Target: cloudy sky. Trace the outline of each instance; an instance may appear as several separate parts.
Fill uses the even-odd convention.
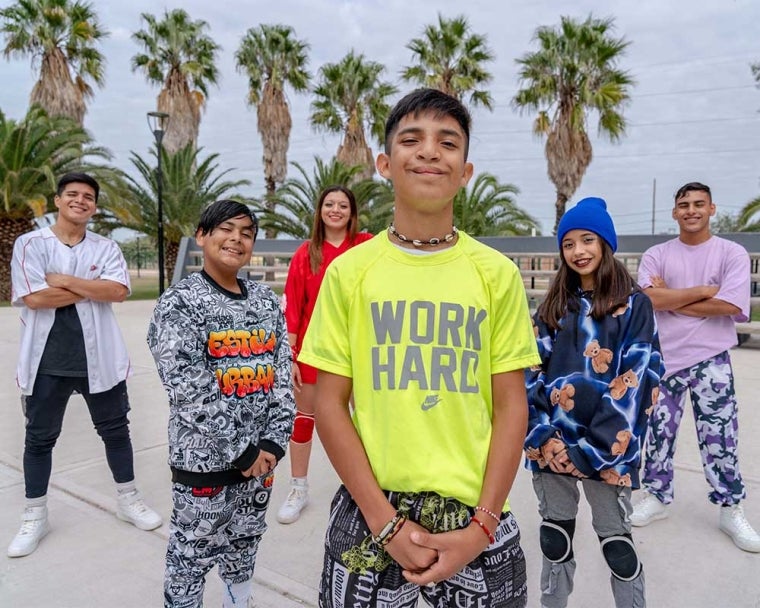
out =
[[[542,142],[531,135],[531,116],[517,114],[509,103],[517,89],[515,58],[534,48],[531,41],[536,26],[557,24],[561,15],[615,17],[618,34],[632,41],[622,65],[637,81],[625,113],[630,124],[623,142],[614,145],[596,137],[595,118],[591,120],[594,159],[574,199],[592,195],[607,199],[620,234],[651,233],[653,216],[657,233],[671,230],[670,208],[674,191],[686,181],[698,180],[710,184],[720,211],[734,213],[760,193],[760,94],[748,65],[760,59],[760,3],[755,0],[574,0],[470,0],[466,3],[449,0],[245,0],[187,0],[166,4],[145,0],[95,0],[93,4],[104,26],[112,33],[101,48],[107,59],[106,84],[91,101],[85,123],[98,142],[112,150],[117,166],[130,170],[129,151],[146,155],[153,141],[144,114],[155,108],[158,91],[130,69],[130,58],[140,50],[130,35],[142,27],[140,15],[181,7],[210,25],[209,34],[223,47],[218,59],[222,77],[218,88],[211,89],[201,126],[200,145],[208,152],[219,152],[222,168],[236,168],[231,177],[253,182],[248,194],[258,196],[263,190],[261,151],[254,110],[245,105],[246,81],[235,69],[233,56],[246,29],[262,23],[288,23],[310,46],[310,70],[315,74],[323,63],[339,61],[351,48],[388,67],[385,76],[405,93],[411,87],[398,81],[401,69],[412,61],[406,44],[441,14],[448,18],[464,13],[476,33],[485,34],[496,59],[491,65],[494,112],[475,110],[471,156],[477,171],[487,171],[521,188],[518,203],[541,220],[546,234],[553,226],[554,190],[547,177]],[[313,132],[308,123],[310,96],[289,93],[294,122],[289,158],[311,169],[314,154],[327,159],[335,153],[339,139]],[[29,60],[16,59],[0,63],[0,108],[8,117],[21,118],[25,112],[36,74]]]

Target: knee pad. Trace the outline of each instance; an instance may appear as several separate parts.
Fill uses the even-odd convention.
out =
[[[573,556],[572,540],[574,535],[575,527],[575,519],[559,521],[557,520],[543,520],[540,527],[540,546],[543,554],[551,563],[562,563],[571,560]]]
[[[312,440],[314,428],[314,415],[306,414],[300,411],[297,411],[294,422],[291,440],[297,444],[304,444],[308,443]]]
[[[601,539],[601,548],[606,562],[615,577],[622,581],[631,581],[638,577],[642,568],[633,542],[630,535],[618,535]]]

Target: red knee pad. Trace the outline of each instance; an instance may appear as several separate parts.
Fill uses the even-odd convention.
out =
[[[295,418],[291,440],[297,444],[302,444],[309,443],[312,439],[314,428],[314,416],[297,411]]]

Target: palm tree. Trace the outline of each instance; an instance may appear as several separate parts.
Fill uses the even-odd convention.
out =
[[[287,154],[292,123],[290,111],[284,92],[286,83],[296,92],[307,91],[311,76],[307,70],[309,44],[295,39],[295,31],[290,26],[261,24],[258,28],[252,28],[247,31],[235,56],[237,68],[247,74],[249,86],[248,102],[257,107],[257,129],[261,136],[264,151],[263,162],[267,196],[267,209],[274,210],[273,196],[277,185],[285,180],[287,173]],[[277,235],[269,229],[266,236],[271,239]]]
[[[247,203],[245,198],[236,194],[236,190],[251,183],[247,180],[224,181],[232,169],[220,171],[217,162],[218,154],[211,154],[204,159],[198,158],[202,149],[189,144],[175,154],[162,150],[162,196],[164,223],[164,237],[166,257],[166,270],[170,281],[173,274],[181,238],[193,235],[201,212],[208,204],[221,198],[235,198]],[[131,229],[157,239],[157,181],[154,161],[149,162],[132,151],[131,160],[139,175],[139,180],[126,174],[127,192],[120,200],[115,198],[113,204],[105,205],[110,216],[103,218],[102,223],[109,228],[121,227]]]
[[[739,220],[740,216],[740,212],[735,213],[727,212],[719,212],[710,220],[710,229],[712,233],[733,233],[742,231],[742,227]]]
[[[0,300],[8,300],[10,296],[10,261],[14,242],[20,235],[33,229],[33,218],[42,216],[52,209],[52,198],[56,188],[56,181],[63,173],[74,170],[85,170],[92,173],[96,173],[87,162],[88,157],[109,158],[107,150],[92,145],[92,140],[86,131],[71,119],[63,117],[49,117],[40,106],[32,106],[22,121],[9,120],[0,110],[0,258],[3,262],[0,266]]]
[[[288,178],[276,192],[274,198],[279,208],[286,212],[272,211],[260,203],[256,205],[259,209],[261,226],[298,239],[309,239],[315,211],[315,205],[322,191],[328,186],[339,185],[350,187],[356,198],[359,215],[359,229],[367,229],[370,224],[381,224],[382,228],[388,226],[393,198],[392,193],[383,183],[370,179],[357,179],[364,168],[360,165],[347,166],[333,158],[328,164],[318,157],[314,157],[315,166],[311,175],[300,163],[292,163],[301,177]],[[384,212],[387,217],[381,220],[376,220],[370,215],[373,210],[376,216]],[[390,205],[388,210],[382,211],[383,204],[387,204],[389,199]]]
[[[64,116],[72,119],[82,127],[86,108],[86,100],[94,95],[90,82],[103,86],[105,59],[97,48],[99,42],[110,34],[101,27],[90,3],[66,0],[17,0],[15,4],[0,10],[0,17],[3,21],[0,30],[5,36],[4,54],[7,58],[13,55],[23,57],[30,56],[34,66],[39,62],[39,78],[30,94],[30,105],[40,105],[51,117]]]
[[[457,227],[474,236],[506,236],[529,235],[540,230],[538,221],[516,204],[514,197],[520,190],[512,184],[501,184],[493,174],[481,173],[471,183],[468,189],[460,189],[454,200],[454,220]]]
[[[760,195],[746,204],[740,211],[736,220],[736,230],[743,232],[760,232]]]
[[[365,128],[382,145],[384,137],[384,126],[390,107],[386,99],[397,92],[396,87],[389,83],[381,81],[380,77],[385,68],[382,64],[366,60],[362,54],[356,55],[352,50],[340,62],[323,65],[320,69],[319,82],[313,92],[316,99],[311,105],[311,125],[315,130],[333,133],[343,133],[343,138],[336,155],[337,160],[348,166],[361,165],[364,169],[358,176],[369,177],[374,173],[374,160],[365,135]]]
[[[405,46],[413,52],[415,64],[407,67],[402,71],[402,79],[425,87],[434,88],[462,100],[467,94],[473,106],[481,105],[492,111],[493,100],[489,92],[480,88],[491,81],[491,74],[484,68],[484,64],[493,60],[494,56],[488,47],[486,37],[472,33],[466,17],[461,16],[448,20],[438,14],[438,25],[429,25],[425,27],[422,37],[413,39]]]
[[[164,147],[172,154],[190,144],[197,145],[201,111],[208,96],[208,85],[217,83],[218,71],[215,61],[220,47],[206,33],[209,24],[202,20],[192,21],[187,12],[181,9],[175,9],[170,12],[165,10],[163,20],[159,21],[151,14],[143,13],[142,18],[148,27],[135,33],[131,37],[142,46],[144,52],[132,57],[132,71],[143,71],[148,81],[162,87],[157,103],[158,111],[169,113],[170,119],[163,141]],[[195,89],[191,91],[190,82]]]
[[[539,112],[532,127],[537,135],[546,137],[545,153],[548,165],[548,175],[556,189],[556,214],[554,233],[565,210],[566,203],[577,189],[592,159],[592,146],[586,131],[589,115],[593,110],[599,114],[598,132],[614,142],[619,140],[625,132],[626,122],[621,110],[629,99],[629,91],[634,82],[627,72],[616,67],[629,44],[625,39],[612,37],[614,19],[598,19],[591,16],[581,23],[568,17],[562,17],[559,27],[542,26],[537,29],[534,38],[540,47],[537,51],[528,53],[518,59],[521,88],[514,97],[513,104],[522,111]]]

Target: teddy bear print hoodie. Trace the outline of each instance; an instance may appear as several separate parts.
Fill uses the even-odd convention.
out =
[[[664,371],[651,300],[639,290],[633,291],[625,305],[598,321],[591,317],[592,293],[579,291],[575,304],[561,321],[559,330],[552,330],[535,315],[534,321],[541,365],[526,371],[529,412],[528,433],[524,444],[527,469],[534,471],[552,472],[541,453],[541,447],[552,438],[559,439],[567,446],[569,458],[578,469],[589,478],[617,485],[638,488],[639,482],[638,471],[648,417],[657,401],[660,378]]]

